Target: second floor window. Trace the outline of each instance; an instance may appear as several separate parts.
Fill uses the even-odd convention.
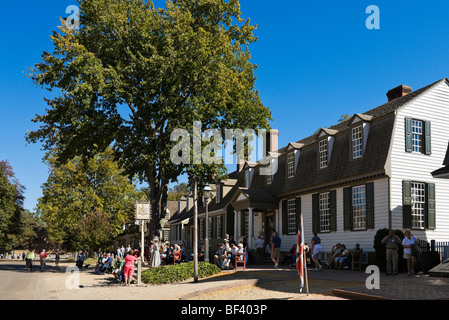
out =
[[[290,178],[294,176],[295,172],[295,156],[293,152],[292,152],[288,154],[287,159],[287,172],[288,178]]]
[[[328,166],[328,141],[327,139],[325,140],[321,140],[319,143],[319,159],[320,169],[325,168]]]
[[[422,152],[423,140],[423,122],[419,120],[412,120],[412,146],[413,152]]]
[[[359,126],[352,129],[352,155],[353,159],[355,159],[361,157],[363,153],[363,131],[362,126]]]

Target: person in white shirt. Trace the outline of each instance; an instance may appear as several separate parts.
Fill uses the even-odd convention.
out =
[[[416,262],[416,258],[412,254],[412,246],[417,245],[418,241],[417,242],[417,238],[412,235],[410,230],[406,230],[404,234],[405,236],[402,242],[402,245],[404,249],[404,251],[403,258],[407,260],[408,276],[413,275],[414,273],[414,267]]]
[[[263,237],[259,235],[258,238],[255,243],[256,253],[257,264],[262,264],[263,260],[264,252],[264,242]]]

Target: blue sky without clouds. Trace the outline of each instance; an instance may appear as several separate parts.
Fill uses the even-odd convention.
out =
[[[250,47],[253,62],[259,65],[256,85],[264,104],[270,108],[273,114],[272,127],[280,130],[279,143],[280,147],[310,135],[319,128],[335,124],[342,114],[362,113],[386,102],[386,91],[401,84],[409,85],[415,90],[449,75],[449,2],[437,0],[429,1],[400,1],[394,0],[296,1],[240,0],[243,17],[251,19],[252,24],[258,24],[256,34],[260,39]],[[37,125],[31,122],[35,114],[42,114],[46,106],[42,98],[49,94],[37,87],[26,77],[25,70],[39,61],[42,51],[53,51],[49,37],[59,24],[59,17],[67,17],[65,10],[67,6],[77,4],[76,0],[57,0],[35,1],[5,1],[0,11],[0,37],[1,41],[0,62],[0,158],[10,162],[19,180],[26,188],[25,208],[32,210],[41,194],[40,186],[46,181],[48,173],[47,168],[42,162],[43,153],[38,145],[26,145],[25,131],[37,129]],[[364,24],[369,15],[364,12],[369,5],[377,5],[380,10],[380,30],[368,30]],[[160,7],[164,2],[159,0],[154,3]]]

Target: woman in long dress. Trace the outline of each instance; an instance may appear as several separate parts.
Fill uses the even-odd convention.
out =
[[[151,264],[152,267],[156,267],[160,266],[161,262],[161,260],[159,248],[159,243],[157,239],[153,241],[155,242],[154,243],[152,247]]]

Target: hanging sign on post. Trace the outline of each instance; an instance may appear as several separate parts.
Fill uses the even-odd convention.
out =
[[[151,214],[151,208],[150,203],[148,203],[140,201],[136,203],[136,220],[150,220]]]

